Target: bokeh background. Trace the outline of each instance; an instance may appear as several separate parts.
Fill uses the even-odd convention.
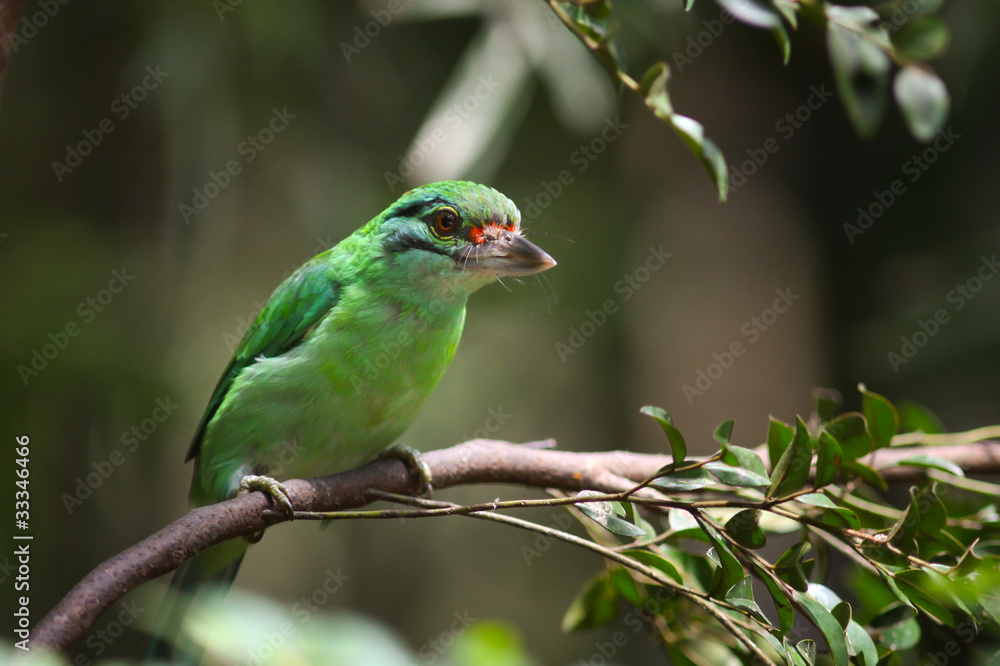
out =
[[[779,147],[721,206],[709,178],[677,137],[632,96],[618,96],[604,73],[540,2],[455,0],[384,2],[225,3],[208,1],[67,3],[42,22],[40,3],[27,3],[4,82],[0,112],[0,355],[4,437],[11,461],[14,435],[31,437],[32,612],[36,621],[92,567],[185,513],[190,469],[182,461],[192,432],[234,345],[274,287],[302,261],[346,236],[416,183],[463,177],[493,184],[520,205],[531,237],[560,261],[542,280],[506,281],[472,297],[462,349],[405,442],[427,450],[485,434],[517,442],[553,437],[566,449],[664,451],[663,433],[637,410],[650,403],[668,409],[696,452],[709,450],[715,424],[736,418],[735,442],[751,447],[764,441],[769,413],[788,421],[809,411],[812,386],[837,387],[853,406],[858,381],[887,396],[924,402],[954,430],[1000,421],[1000,279],[988,281],[959,309],[949,295],[1000,250],[997,193],[1000,146],[1000,9],[989,0],[946,3],[940,10],[953,33],[949,49],[934,64],[952,93],[951,142],[923,172],[906,164],[927,149],[908,134],[894,106],[872,140],[857,138],[836,94],[809,109],[810,95],[835,89],[821,30],[804,24],[795,35],[788,67],[768,34],[734,22],[712,31],[721,9],[702,0],[687,14],[678,0],[622,3],[619,12],[633,75],[660,58],[672,65],[671,91],[678,111],[698,119],[737,167],[773,137]],[[238,585],[290,605],[319,586],[332,568],[350,577],[323,610],[352,609],[382,622],[416,650],[448,629],[457,614],[512,623],[541,663],[585,663],[612,631],[562,635],[560,615],[582,581],[602,563],[559,543],[528,563],[532,534],[455,519],[281,526],[250,551]],[[111,644],[81,641],[72,654],[82,659],[139,653],[144,637],[130,630]],[[904,365],[888,359],[941,307],[951,316]],[[699,395],[684,393],[734,341],[746,350]],[[897,179],[906,187],[860,236],[844,233]],[[519,488],[469,488],[440,494],[456,501],[533,495]],[[776,289],[795,296],[791,306],[756,336],[747,333],[777,298]],[[655,648],[643,637],[622,648],[621,661],[657,659]],[[21,372],[48,343],[62,347],[35,375]],[[112,459],[122,461],[92,489],[79,486]],[[647,274],[639,270],[659,248],[672,255]],[[13,578],[7,559],[0,574],[5,605]],[[596,313],[609,298],[616,310],[591,329]],[[573,330],[592,333],[569,354]],[[642,281],[638,290],[617,287],[628,276]],[[232,160],[237,175],[220,176]]]

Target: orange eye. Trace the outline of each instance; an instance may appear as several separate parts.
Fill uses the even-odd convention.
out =
[[[453,236],[457,232],[459,225],[459,218],[457,213],[453,208],[446,207],[439,210],[435,217],[432,229],[433,233],[440,238],[445,238]]]

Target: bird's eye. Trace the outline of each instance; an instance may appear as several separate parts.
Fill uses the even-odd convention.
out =
[[[432,231],[438,237],[443,239],[451,237],[457,232],[459,225],[459,218],[457,212],[453,209],[449,207],[444,207],[437,211],[433,222]]]

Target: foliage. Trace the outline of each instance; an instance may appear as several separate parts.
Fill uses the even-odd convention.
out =
[[[915,443],[936,419],[917,405],[901,410],[861,385],[862,411],[833,415],[834,393],[817,392],[816,411],[807,423],[800,418],[793,425],[771,418],[767,441],[756,451],[731,444],[733,421],[726,421],[715,431],[720,450],[706,459],[687,460],[683,439],[664,410],[644,408],[665,430],[675,459],[652,478],[620,496],[581,492],[579,512],[596,544],[632,560],[615,559],[604,572],[587,582],[565,616],[565,627],[576,630],[611,622],[617,617],[618,599],[641,610],[676,664],[709,662],[812,664],[824,653],[835,664],[913,663],[899,656],[920,645],[925,633],[942,632],[955,636],[961,652],[984,629],[1000,637],[995,621],[1000,620],[1000,485],[969,480],[953,463],[927,456],[906,459],[900,464],[933,470],[932,477],[913,487],[900,507],[892,505],[884,479],[865,458],[878,449]],[[850,583],[856,600],[848,602],[826,584],[847,569],[837,555],[856,568]],[[769,474],[761,457],[765,452],[775,463]],[[642,494],[647,487],[659,493]]]
[[[943,82],[924,61],[940,55],[949,42],[949,30],[934,12],[941,3],[934,0],[898,0],[871,8],[864,6],[844,6],[820,0],[716,0],[724,10],[743,23],[772,33],[787,64],[792,51],[788,28],[798,29],[800,17],[825,27],[827,47],[841,98],[855,130],[863,137],[870,137],[880,125],[885,110],[892,64],[899,68],[893,82],[893,93],[911,133],[922,142],[930,141],[943,126],[950,106],[950,98]],[[554,12],[597,58],[619,88],[626,87],[639,95],[652,112],[671,126],[703,163],[724,202],[728,188],[728,170],[721,149],[707,137],[701,122],[676,113],[668,93],[669,67],[664,61],[652,64],[638,82],[625,71],[626,52],[616,36],[617,26],[610,0],[548,1]],[[695,0],[686,0],[685,10],[691,10]]]

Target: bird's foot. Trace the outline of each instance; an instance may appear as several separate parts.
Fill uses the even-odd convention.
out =
[[[433,491],[431,470],[420,452],[413,448],[398,442],[384,450],[374,459],[378,460],[391,459],[398,459],[406,463],[417,476],[420,483],[417,494],[421,497],[430,497]]]
[[[275,506],[290,516],[294,511],[292,506],[288,489],[281,483],[272,477],[253,475],[246,475],[241,480],[238,489],[237,496],[242,496],[251,492],[260,491],[268,495],[272,500]]]
[[[272,477],[255,475],[247,475],[241,479],[237,493],[237,497],[256,491],[264,492],[271,498],[274,505],[280,510],[290,516],[294,513],[287,488],[281,483]],[[263,531],[244,538],[247,542],[253,544],[258,542],[262,539],[264,532]]]

